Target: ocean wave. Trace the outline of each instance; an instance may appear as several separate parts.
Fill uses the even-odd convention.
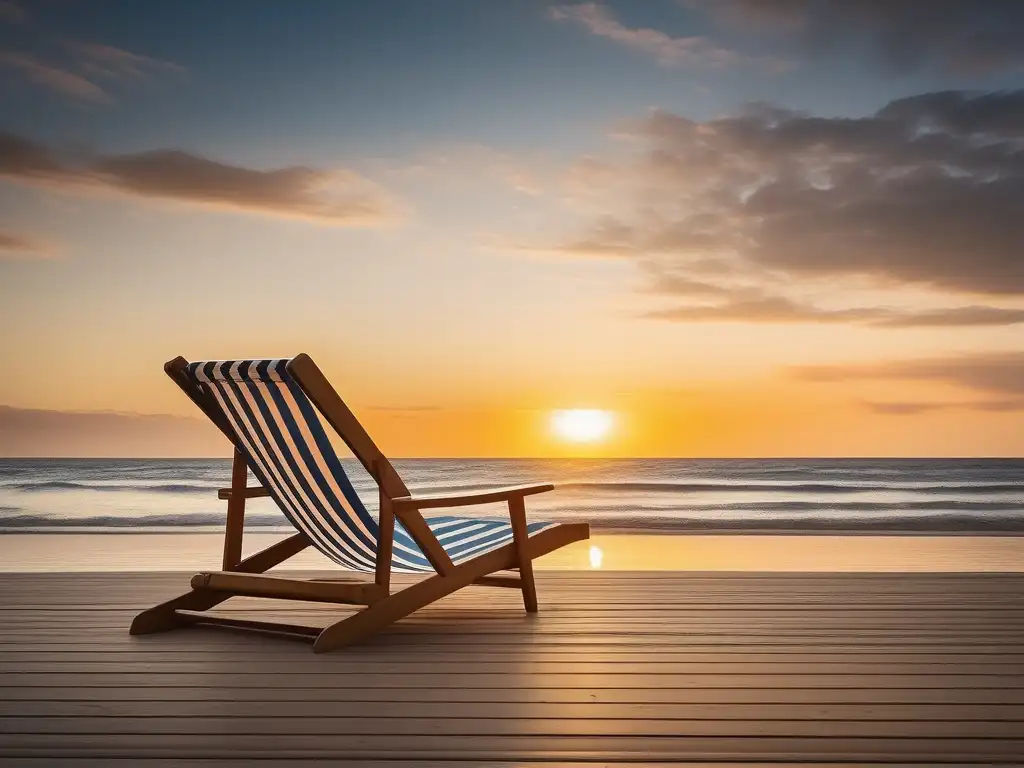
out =
[[[623,482],[572,482],[556,484],[556,489],[566,489],[627,492],[676,492],[685,493],[708,492],[817,493],[856,493],[886,491],[905,491],[919,493],[1001,493],[1024,492],[1024,484],[931,485],[883,484],[787,483],[697,482]]]
[[[99,528],[198,527],[223,526],[224,514],[191,513],[185,514],[148,515],[131,517],[108,515],[70,518],[31,514],[19,514],[0,519],[0,530],[13,530],[29,528]],[[246,526],[261,527],[288,526],[286,518],[281,514],[255,514],[247,513],[245,519]]]
[[[739,502],[715,504],[687,504],[613,503],[578,505],[570,503],[551,503],[535,506],[539,514],[558,514],[570,511],[579,514],[621,513],[625,508],[645,514],[661,512],[672,512],[681,514],[694,513],[712,516],[717,513],[742,512],[777,516],[787,514],[818,513],[834,515],[871,512],[878,513],[944,511],[972,511],[992,513],[1003,512],[1017,514],[1024,513],[1024,501],[978,501],[933,500],[929,501],[883,502],[847,502],[827,503],[807,501]]]
[[[715,482],[639,481],[573,481],[555,484],[555,490],[619,494],[642,493],[689,494],[731,492],[806,494],[822,493],[835,494],[854,494],[876,492],[905,492],[925,494],[991,494],[1024,493],[1024,483],[921,485],[899,484],[780,483],[751,483],[724,481]],[[22,492],[73,491],[124,493],[215,494],[218,489],[227,484],[163,483],[133,483],[115,484],[52,480],[44,481],[0,484],[0,488]],[[458,484],[420,484],[413,489],[413,493],[453,493],[489,490],[499,486],[494,482]],[[355,482],[356,490],[364,494],[372,490],[369,483]]]
[[[808,532],[1007,533],[1024,533],[1024,517],[990,517],[960,514],[877,517],[844,517],[812,516],[761,518],[719,519],[691,516],[649,516],[635,517],[622,514],[590,520],[593,530],[608,533],[683,533],[748,532],[797,533]],[[81,518],[61,518],[39,515],[23,514],[0,520],[0,532],[54,532],[101,533],[112,529],[127,532],[133,530],[162,529],[166,532],[203,532],[223,526],[223,515],[203,514],[175,515],[153,515],[131,518],[107,515]],[[282,515],[246,515],[246,528],[291,530]],[[491,515],[479,519],[500,519]]]
[[[157,493],[188,494],[206,494],[215,493],[220,486],[178,483],[160,484],[125,484],[121,485],[62,481],[39,481],[41,482],[19,483],[4,486],[5,488],[24,492],[36,492],[60,490],[75,491]]]
[[[1024,519],[1017,517],[998,518],[967,515],[929,515],[917,517],[832,518],[817,516],[813,517],[716,520],[690,517],[645,517],[641,518],[613,517],[590,524],[593,530],[610,533],[662,532],[667,533],[736,532],[835,532],[892,533],[897,532],[922,533],[1024,533]]]

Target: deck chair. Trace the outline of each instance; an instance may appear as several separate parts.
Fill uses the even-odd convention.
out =
[[[554,489],[548,483],[442,495],[413,495],[310,357],[302,354],[290,359],[190,362],[180,357],[165,364],[165,372],[235,445],[230,487],[217,493],[228,504],[222,570],[194,575],[189,592],[137,615],[130,628],[131,635],[159,632],[191,624],[213,624],[315,637],[314,652],[324,652],[361,642],[388,625],[457,590],[470,585],[521,589],[527,613],[538,611],[532,560],[563,546],[590,537],[588,524],[526,523],[524,497]],[[234,595],[358,605],[365,608],[325,628],[226,617],[204,613]],[[246,498],[272,497],[297,532],[288,538],[244,559],[240,558]],[[264,575],[267,571],[311,545],[344,569],[375,574],[373,580],[306,580]],[[379,486],[379,516],[371,516],[356,493],[317,416],[317,410],[345,442]],[[510,521],[456,516],[423,517],[421,510],[507,501]],[[391,572],[432,574],[393,594],[390,587]],[[247,487],[247,469],[259,480],[259,487]],[[518,569],[517,575],[495,575],[497,571]]]

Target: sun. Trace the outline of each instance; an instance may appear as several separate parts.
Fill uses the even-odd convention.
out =
[[[593,409],[570,409],[554,411],[551,420],[551,425],[554,433],[562,439],[574,442],[593,442],[605,437],[610,432],[613,422],[613,415],[609,411]]]

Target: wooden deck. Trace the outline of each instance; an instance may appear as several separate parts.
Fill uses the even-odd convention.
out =
[[[1024,575],[591,573],[540,573],[541,614],[525,616],[517,591],[481,588],[467,589],[405,620],[367,646],[316,657],[306,642],[210,628],[192,628],[155,636],[129,638],[126,627],[137,610],[184,590],[187,574],[0,574],[0,765],[104,764],[117,757],[124,766],[172,764],[267,765],[342,758],[377,766],[508,766],[528,763],[730,761],[737,763],[1024,763]],[[223,609],[235,615],[336,617],[340,609],[233,601]]]

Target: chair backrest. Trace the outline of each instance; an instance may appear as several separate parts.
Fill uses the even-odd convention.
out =
[[[379,527],[360,500],[322,426],[313,404],[288,370],[289,359],[190,362],[180,373],[206,397],[196,401],[223,430],[226,426],[236,446],[245,456],[250,469],[294,526],[309,538],[315,547],[340,564],[355,570],[374,571]]]

